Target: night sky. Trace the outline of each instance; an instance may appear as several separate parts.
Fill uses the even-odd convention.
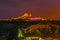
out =
[[[26,11],[27,11],[31,12],[33,16],[41,16],[43,18],[52,19],[56,20],[60,20],[60,0],[0,0],[0,18],[4,18],[15,17],[20,16]]]

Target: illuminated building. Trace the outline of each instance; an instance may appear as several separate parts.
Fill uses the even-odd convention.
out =
[[[26,12],[21,16],[20,16],[16,18],[25,19],[30,18],[32,16],[31,13]]]

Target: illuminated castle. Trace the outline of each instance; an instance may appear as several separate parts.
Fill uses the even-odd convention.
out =
[[[19,17],[22,18],[26,18],[24,19],[31,17],[32,16],[31,13],[26,12],[21,16]]]
[[[45,19],[40,17],[40,16],[35,17],[34,18],[30,12],[24,12],[23,15],[13,18],[9,19],[2,19],[5,20],[13,20],[24,19],[35,20],[47,20]]]
[[[33,17],[31,13],[27,12],[24,13],[24,14],[13,19],[24,19],[35,20],[46,20],[46,19],[39,17],[41,16]]]
[[[26,19],[32,16],[31,13],[25,12],[26,13],[22,13],[24,14],[13,19]]]

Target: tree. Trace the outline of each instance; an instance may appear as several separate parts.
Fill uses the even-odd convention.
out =
[[[18,38],[23,37],[24,37],[21,30],[19,28],[18,30]]]

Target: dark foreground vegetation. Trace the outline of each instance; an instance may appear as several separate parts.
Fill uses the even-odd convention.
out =
[[[6,40],[4,39],[9,40],[14,40],[12,39],[18,40],[17,34],[18,36],[17,32],[18,34],[18,28],[19,28],[22,30],[24,37],[25,37],[32,36],[30,37],[35,36],[40,36],[44,38],[44,37],[48,38],[46,37],[54,37],[52,38],[56,37],[60,38],[60,21],[56,21],[54,20],[52,21],[48,20],[44,20],[30,21],[31,20],[26,21],[25,19],[21,19],[17,20],[12,20],[8,21],[0,20],[0,40]]]

